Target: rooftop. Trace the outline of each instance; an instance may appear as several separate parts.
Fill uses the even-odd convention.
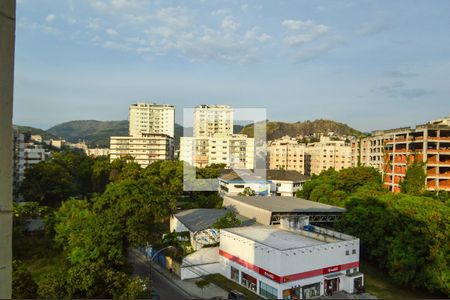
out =
[[[289,231],[280,229],[275,226],[252,226],[248,227],[240,227],[223,229],[223,231],[229,232],[255,242],[281,251],[297,249],[314,246],[328,244],[326,242]]]
[[[259,208],[267,211],[274,212],[323,212],[342,213],[346,211],[344,208],[329,205],[300,198],[295,197],[269,196],[224,196],[239,202]]]
[[[309,179],[309,176],[304,175],[297,171],[285,170],[266,170],[266,180],[294,181],[305,181]],[[220,179],[227,181],[240,181],[245,180],[249,181],[253,180],[262,180],[263,176],[253,175],[247,170],[238,170],[239,174],[235,172],[237,171],[225,169],[222,172]]]
[[[201,208],[197,209],[191,209],[182,211],[176,214],[175,217],[188,228],[191,232],[195,232],[203,230],[211,227],[215,222],[218,219],[225,215],[229,211],[225,209],[206,209]],[[241,221],[242,225],[246,226],[251,225],[255,223],[255,221],[239,215],[235,216]]]

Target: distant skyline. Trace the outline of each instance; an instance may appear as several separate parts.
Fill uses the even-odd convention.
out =
[[[17,0],[14,123],[47,129],[56,124],[73,120],[127,120],[129,105],[140,101],[175,104],[178,124],[183,109],[202,104],[228,104],[234,107],[267,107],[268,120],[293,122],[323,118],[345,123],[359,130],[366,131],[416,125],[447,116],[450,110],[450,1],[373,1],[369,0],[339,1],[226,1],[66,0]]]

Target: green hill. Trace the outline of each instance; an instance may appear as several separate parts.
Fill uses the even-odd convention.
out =
[[[72,121],[59,124],[47,130],[48,132],[71,142],[85,141],[89,147],[109,147],[110,137],[113,136],[128,136],[128,120],[116,121],[107,121],[85,120],[80,120],[78,121]],[[179,138],[183,133],[183,127],[180,125],[175,123],[175,147],[177,148],[179,144]]]
[[[85,141],[89,147],[109,147],[110,136],[122,136],[128,134],[128,121],[107,121],[85,120],[80,120],[78,121],[72,121],[59,124],[48,129],[48,132],[71,142]]]
[[[317,120],[291,123],[279,122],[273,122],[267,121],[267,140],[277,139],[287,135],[291,137],[295,137],[300,135],[305,136],[311,136],[315,134],[326,134],[329,132],[334,132],[335,134],[340,136],[345,135],[353,135],[358,136],[363,134],[361,132],[348,126],[347,124],[337,122],[330,120],[319,119]],[[253,137],[253,130],[254,124],[246,125],[242,130],[241,133],[246,134],[251,137]]]
[[[15,128],[21,133],[25,135],[41,135],[43,139],[43,140],[56,139],[58,137],[44,130],[37,128],[28,126],[14,125]]]

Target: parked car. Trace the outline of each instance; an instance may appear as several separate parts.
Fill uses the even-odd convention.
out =
[[[228,295],[228,299],[247,299],[247,297],[242,293],[236,290],[231,290],[233,291],[230,291]]]

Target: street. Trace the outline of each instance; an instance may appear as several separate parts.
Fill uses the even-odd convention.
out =
[[[162,299],[189,299],[188,295],[187,295],[165,277],[153,268],[152,271],[152,287],[160,297]],[[134,275],[138,275],[142,277],[146,276],[148,277],[150,273],[150,269],[149,265],[145,261],[145,260],[138,256],[134,251],[129,251],[129,263],[133,266],[134,270]]]

